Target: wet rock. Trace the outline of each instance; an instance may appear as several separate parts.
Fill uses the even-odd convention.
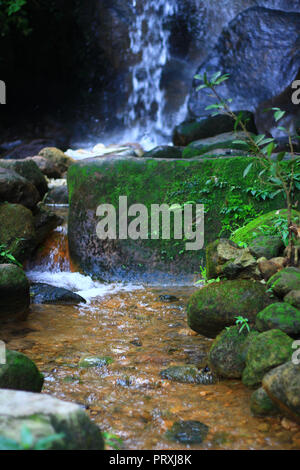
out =
[[[19,203],[29,208],[33,208],[41,198],[39,193],[35,186],[29,181],[15,172],[15,171],[0,167],[0,202]]]
[[[273,258],[269,260],[265,258],[260,258],[257,260],[258,268],[265,281],[268,281],[272,276],[285,267],[286,263],[286,259],[282,257],[276,257],[278,258]]]
[[[284,302],[286,302],[296,308],[300,310],[300,289],[298,290],[293,290],[288,293],[284,298]]]
[[[175,422],[171,428],[166,432],[165,437],[170,440],[184,444],[194,444],[198,443],[198,444],[202,443],[205,439],[209,431],[209,427],[198,421],[191,420],[187,421],[181,421]]]
[[[36,235],[37,243],[39,245],[43,243],[51,232],[53,230],[57,227],[63,223],[63,219],[49,209],[48,207],[41,203],[40,202],[34,212],[34,223]]]
[[[300,269],[293,267],[287,267],[277,273],[270,278],[267,284],[268,288],[271,289],[274,294],[281,298],[287,295],[290,291],[300,289]]]
[[[46,147],[41,150],[38,155],[44,158],[48,159],[55,164],[55,165],[59,170],[61,174],[64,174],[73,163],[76,161],[69,157],[60,150],[54,147]]]
[[[62,173],[61,172],[55,163],[49,159],[39,156],[32,156],[34,157],[29,157],[25,160],[33,161],[38,167],[43,174],[49,178],[57,179],[62,177]]]
[[[39,304],[47,304],[70,305],[77,305],[81,303],[86,303],[85,299],[75,293],[63,288],[57,287],[42,283],[35,283],[30,286],[30,292],[32,303]]]
[[[179,300],[176,296],[165,294],[159,296],[159,300],[163,302],[171,302],[169,303],[174,302],[179,301]]]
[[[190,158],[207,154],[214,154],[216,150],[222,150],[219,153],[226,155],[227,150],[239,150],[243,152],[247,151],[247,143],[235,143],[236,140],[246,140],[247,136],[244,132],[228,132],[217,136],[199,140],[191,142],[188,146],[184,148],[182,155],[183,158]]]
[[[254,279],[258,280],[261,278],[260,273],[257,267],[257,263],[255,258],[253,257],[248,248],[246,248],[241,250],[238,256],[234,259],[229,261],[221,267],[220,273],[227,279]]]
[[[256,326],[257,330],[261,332],[273,329],[278,329],[293,337],[300,334],[300,310],[299,310],[285,302],[278,302],[273,304],[272,304],[267,307],[257,315],[256,320]]]
[[[130,344],[131,344],[137,347],[142,347],[142,343],[138,338],[136,339],[135,339],[131,341],[130,340]]]
[[[44,379],[34,362],[25,355],[19,352],[6,350],[6,363],[0,366],[0,389],[9,389],[26,391],[39,393],[42,389]]]
[[[79,362],[78,366],[81,368],[91,368],[95,367],[100,368],[108,365],[112,363],[113,359],[107,356],[103,357],[99,356],[87,356],[82,358]]]
[[[38,191],[40,195],[41,200],[48,190],[47,182],[44,176],[34,161],[25,159],[26,160],[0,160],[0,167],[9,169],[14,171],[34,185]]]
[[[35,228],[35,224],[33,215],[31,211],[23,206],[18,204],[0,204],[0,225],[1,229],[0,234],[0,244],[19,261],[23,261],[29,258],[36,247],[37,243],[37,238]]]
[[[145,158],[149,157],[150,158],[173,158],[177,159],[182,157],[182,150],[180,147],[172,146],[158,146],[151,150],[145,153],[144,153],[143,157]]]
[[[262,384],[265,390],[269,396],[276,404],[284,414],[288,414],[291,418],[300,424],[300,365],[296,365],[291,362],[288,362],[277,367],[264,376]]]
[[[234,325],[237,316],[243,316],[249,319],[250,323],[255,321],[256,314],[267,306],[270,302],[266,289],[261,283],[248,280],[236,280],[232,281],[225,281],[208,285],[198,290],[190,297],[187,308],[187,317],[190,328],[203,335],[212,338],[216,337],[224,328]]]
[[[215,378],[210,371],[199,370],[196,366],[192,365],[186,365],[182,366],[172,366],[166,369],[161,371],[160,374],[161,378],[173,381],[182,383],[197,384],[202,384],[204,385],[213,383],[215,380]]]
[[[208,244],[206,248],[206,270],[208,279],[214,279],[218,277],[222,268],[219,266],[224,264],[228,261],[232,260],[238,256],[241,250],[238,245],[231,241],[226,239],[218,239]]]
[[[292,347],[293,341],[290,337],[280,330],[274,329],[260,334],[253,338],[247,352],[246,359],[246,367],[243,372],[242,377],[243,384],[249,387],[254,387],[260,384],[264,376],[269,370],[278,366],[287,361],[291,358],[293,351]]]
[[[45,394],[38,394],[18,391],[4,390],[0,390],[0,433],[3,438],[11,439],[20,444],[21,431],[26,426],[33,436],[34,444],[40,439],[47,438],[56,434],[64,434],[60,438],[49,443],[49,450],[104,450],[104,443],[102,435],[97,425],[93,423],[85,412],[80,406],[73,403],[65,402]]]
[[[13,150],[9,149],[5,154],[5,159],[25,159],[30,156],[38,155],[39,151],[48,146],[54,144],[54,141],[46,139],[37,139],[29,142],[24,142],[12,149]]]
[[[29,283],[22,269],[13,264],[0,264],[0,321],[20,319],[26,319],[30,302],[29,289]]]
[[[45,203],[50,204],[68,204],[68,190],[67,186],[58,186],[49,190],[48,194],[45,200]]]
[[[224,115],[218,115],[212,117],[212,116],[186,121],[176,126],[173,132],[173,144],[179,146],[187,146],[192,142],[213,137],[222,134],[234,131],[234,121],[230,116]],[[243,111],[244,118],[249,120],[247,125],[249,132],[257,133],[256,127],[254,121],[254,117],[252,113],[247,111]]]
[[[256,109],[260,103],[264,102],[279,94],[288,87],[297,75],[300,63],[298,49],[295,45],[297,43],[300,25],[300,14],[288,13],[277,10],[259,7],[253,7],[237,15],[231,23],[224,29],[211,53],[198,69],[196,73],[201,74],[207,72],[210,76],[214,73],[219,71],[230,74],[230,79],[217,88],[223,98],[233,98],[232,109],[237,110],[246,107],[252,111]],[[210,96],[210,90],[197,92],[196,88],[202,83],[195,80],[193,84],[194,88],[190,96],[189,109],[192,115],[201,116],[210,112],[205,110],[206,106],[216,102]],[[263,51],[266,43],[270,45],[265,54],[259,54],[258,51]],[[286,69],[286,56],[290,57],[290,68]],[[255,73],[252,66],[252,62],[248,57],[255,57]],[[279,71],[285,70],[284,74]]]
[[[272,401],[266,391],[262,387],[253,392],[251,397],[250,406],[251,411],[254,416],[274,416],[278,414],[279,410],[275,403]]]
[[[249,346],[253,337],[257,335],[257,332],[251,332],[249,334],[245,328],[239,333],[240,327],[236,326],[232,326],[222,331],[216,338],[213,343],[209,352],[209,362],[212,369],[218,376],[226,378],[240,378],[246,365],[246,357]]]
[[[269,260],[269,259],[278,257],[283,252],[284,246],[282,238],[274,236],[269,236],[263,235],[258,237],[251,241],[248,247],[253,256],[254,256],[258,259],[259,258],[264,257]]]

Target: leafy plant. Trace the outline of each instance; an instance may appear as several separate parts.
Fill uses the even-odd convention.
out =
[[[0,261],[2,257],[3,263],[3,261],[9,263],[19,265],[17,266],[22,267],[22,264],[18,261],[16,259],[7,247],[6,245],[2,244],[0,246]]]
[[[195,285],[201,284],[204,280],[204,285],[208,285],[216,282],[220,282],[220,277],[219,277],[215,279],[208,279],[207,276],[207,269],[204,267],[200,266],[200,271],[202,278],[199,280],[195,282]]]
[[[120,445],[121,447],[123,443],[122,439],[117,436],[116,435],[109,432],[103,432],[104,442],[105,440],[105,445],[110,447],[114,449],[115,450],[120,450]]]
[[[297,202],[295,199],[295,189],[300,190],[300,158],[295,155],[292,137],[286,128],[278,126],[278,130],[285,132],[288,135],[291,158],[287,161],[283,161],[288,153],[284,151],[277,153],[275,157],[273,155],[277,145],[274,139],[267,137],[263,134],[255,136],[248,131],[247,126],[247,120],[243,121],[243,114],[241,111],[237,116],[230,108],[231,99],[223,99],[216,89],[220,84],[229,79],[229,75],[216,72],[209,80],[207,74],[199,75],[195,75],[195,80],[199,80],[203,83],[197,87],[197,91],[207,88],[218,101],[217,103],[206,107],[207,111],[209,109],[215,110],[213,114],[223,113],[234,119],[234,131],[241,129],[245,135],[245,139],[232,141],[235,144],[245,144],[249,154],[255,158],[262,168],[259,174],[259,178],[262,183],[267,182],[268,187],[273,187],[273,191],[271,195],[273,198],[279,194],[283,194],[286,200],[287,212],[288,235],[287,248],[287,256],[289,264],[293,265],[293,260],[297,258],[297,253],[294,247],[294,238],[295,228],[292,218],[292,211],[293,207]],[[284,117],[285,112],[278,108],[270,108],[274,113],[274,119],[276,123]],[[254,162],[250,162],[244,171],[243,177],[246,177],[253,167]]]
[[[240,330],[239,328],[239,333],[241,333],[245,327],[249,333],[250,331],[250,327],[248,323],[249,321],[248,319],[243,317],[244,316],[237,316],[236,318],[235,316],[236,322],[236,326],[241,325]]]
[[[28,428],[28,427],[24,425],[21,430],[20,443],[12,439],[4,437],[5,436],[0,436],[0,450],[48,450],[52,443],[62,439],[66,436],[63,433],[50,435],[44,438],[38,439],[35,443],[34,437],[32,433]]]
[[[0,0],[0,18],[1,36],[6,36],[10,32],[11,28],[15,28],[27,36],[31,31],[28,24],[27,13],[25,9],[27,4],[27,0]]]

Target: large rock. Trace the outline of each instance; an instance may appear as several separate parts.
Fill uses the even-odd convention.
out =
[[[35,283],[30,286],[30,291],[32,303],[39,304],[50,304],[73,305],[77,305],[81,303],[86,303],[85,299],[73,292],[66,289],[53,286],[43,283]]]
[[[246,108],[252,111],[256,109],[260,103],[264,102],[279,94],[288,87],[295,78],[298,72],[300,64],[299,49],[296,45],[299,39],[300,19],[300,13],[290,13],[258,7],[254,7],[239,14],[222,32],[212,52],[197,70],[198,75],[206,72],[210,75],[219,71],[230,74],[230,79],[219,87],[220,94],[225,98],[233,98],[232,108],[236,110]],[[199,116],[209,112],[204,108],[216,101],[209,96],[210,92],[201,91],[197,93],[196,88],[201,82],[194,80],[194,88],[189,101],[189,110],[194,115]],[[255,57],[255,71],[252,65],[251,57]],[[290,67],[286,68],[286,59],[288,55]],[[266,51],[265,43],[270,45]]]
[[[74,160],[66,155],[66,154],[59,149],[58,149],[54,147],[45,147],[47,148],[43,148],[39,153],[39,157],[40,156],[51,161],[59,170],[61,174],[65,173],[68,169],[74,162]]]
[[[55,229],[55,228],[63,223],[63,218],[59,216],[54,212],[52,212],[44,203],[40,202],[34,212],[34,223],[36,235],[37,243],[38,246],[44,242],[51,231]]]
[[[264,376],[262,383],[263,387],[269,396],[276,404],[284,414],[288,414],[292,419],[297,421],[300,425],[300,365],[296,365],[291,362],[288,362],[272,370]]]
[[[62,186],[57,186],[49,190],[48,194],[45,200],[46,205],[47,204],[68,204],[68,189],[66,185],[60,185]]]
[[[267,259],[278,257],[283,252],[284,246],[283,242],[281,237],[275,236],[269,236],[263,235],[256,238],[249,243],[249,250],[257,259],[263,257]]]
[[[151,150],[145,153],[144,153],[143,157],[150,158],[181,158],[182,156],[182,150],[180,147],[172,146],[158,146]]]
[[[102,435],[97,425],[93,423],[79,405],[72,403],[62,401],[48,395],[6,390],[0,390],[0,433],[2,437],[12,440],[20,444],[21,431],[25,426],[32,435],[35,444],[40,440],[58,434],[63,434],[60,439],[50,442],[49,446],[49,450],[104,450],[104,443]]]
[[[53,179],[61,178],[62,174],[62,173],[57,166],[52,160],[36,155],[38,156],[29,157],[28,156],[26,160],[33,161],[38,167],[43,174],[49,178],[55,178]]]
[[[22,269],[13,264],[0,264],[0,321],[5,320],[25,319],[27,315],[30,302],[29,289],[29,283]]]
[[[257,315],[256,320],[256,326],[257,330],[261,332],[273,329],[279,329],[289,335],[294,337],[300,335],[300,310],[297,309],[285,302],[279,302],[272,304],[267,307]]]
[[[19,261],[23,261],[29,258],[37,244],[37,238],[34,218],[32,212],[23,206],[18,204],[0,204],[0,225],[1,229],[0,234],[0,244]]]
[[[271,399],[265,390],[260,386],[251,396],[250,407],[251,411],[254,416],[273,416],[278,414],[279,410],[275,403]]]
[[[39,393],[42,389],[44,379],[34,362],[25,355],[19,352],[6,350],[6,363],[0,366],[0,389],[9,389],[26,391]]]
[[[288,293],[284,298],[284,302],[286,302],[296,308],[300,310],[300,289],[298,290],[293,290]]]
[[[275,367],[282,364],[291,358],[293,351],[292,347],[293,341],[290,337],[280,330],[273,329],[260,334],[253,338],[247,352],[246,359],[246,367],[243,372],[242,377],[243,384],[249,387],[254,387],[260,384],[265,374]]]
[[[280,271],[274,275],[269,279],[267,284],[269,289],[271,289],[274,294],[281,298],[287,295],[290,291],[300,289],[300,269],[293,267],[287,267]]]
[[[240,156],[247,152],[247,143],[236,143],[237,140],[241,140],[246,141],[247,135],[243,132],[229,132],[213,137],[199,140],[191,142],[183,151],[182,156],[184,158],[190,158],[207,154],[213,155],[215,152],[217,150],[226,155],[228,151],[232,150],[241,151]]]
[[[250,343],[254,336],[258,334],[257,332],[253,331],[248,332],[245,328],[240,332],[240,326],[234,326],[225,329],[217,336],[213,343],[209,352],[209,363],[212,369],[218,376],[226,378],[240,378],[246,365],[246,356]]]
[[[14,171],[23,177],[34,185],[37,189],[40,195],[41,200],[48,190],[47,182],[44,176],[36,164],[33,160],[23,159],[25,160],[0,160],[0,167],[10,169]]]
[[[205,336],[213,338],[225,328],[234,325],[236,320],[235,317],[242,316],[248,319],[250,323],[254,322],[257,313],[267,306],[270,302],[266,289],[261,283],[248,280],[236,280],[232,281],[224,281],[217,283],[213,283],[198,290],[190,297],[187,308],[187,318],[190,328],[199,333]]]
[[[0,203],[3,202],[19,203],[29,208],[33,208],[41,198],[39,193],[36,187],[29,181],[12,170],[0,167]]]
[[[203,139],[211,138],[215,136],[224,135],[233,131],[235,122],[230,116],[224,115],[218,115],[209,117],[199,118],[196,120],[185,121],[175,127],[173,134],[173,141],[174,145],[182,146],[186,146],[193,142]],[[253,114],[247,111],[243,111],[244,120],[249,119],[247,127],[250,132],[257,133]],[[224,137],[221,138],[224,142]]]

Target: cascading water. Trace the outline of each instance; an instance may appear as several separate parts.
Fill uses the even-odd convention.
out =
[[[136,63],[131,67],[130,71],[132,78],[132,90],[128,100],[127,109],[125,113],[125,124],[133,140],[139,141],[146,147],[150,147],[162,141],[166,142],[166,138],[170,135],[170,129],[166,128],[164,112],[165,102],[165,94],[161,87],[161,81],[163,70],[169,58],[169,41],[170,33],[166,25],[169,19],[176,14],[177,9],[176,0],[133,0],[134,16],[135,20],[131,26],[129,31],[131,52],[136,56]]]

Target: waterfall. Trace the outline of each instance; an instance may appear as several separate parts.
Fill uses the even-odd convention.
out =
[[[157,143],[158,137],[169,133],[164,126],[164,107],[165,101],[164,92],[161,88],[161,81],[163,69],[169,58],[169,49],[168,45],[170,33],[166,26],[167,21],[176,13],[176,0],[133,0],[134,20],[129,30],[130,44],[131,50],[137,61],[130,69],[132,89],[125,112],[125,124],[128,130],[132,130],[131,136],[134,140],[138,140],[151,145]]]

